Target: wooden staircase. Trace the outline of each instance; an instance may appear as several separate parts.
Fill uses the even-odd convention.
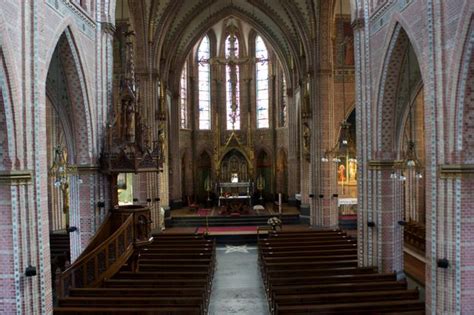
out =
[[[202,315],[207,313],[215,264],[215,243],[206,239],[201,235],[163,235],[158,237],[150,244],[137,248],[129,261],[113,276],[104,280],[99,287],[91,288],[74,288],[69,291],[69,296],[60,298],[54,312],[56,314],[85,314],[89,313],[100,314],[191,314]]]
[[[50,233],[50,250],[51,268],[53,284],[55,283],[55,275],[58,268],[61,272],[65,270],[66,264],[69,264],[70,260],[70,238],[69,233],[60,231],[56,232]]]

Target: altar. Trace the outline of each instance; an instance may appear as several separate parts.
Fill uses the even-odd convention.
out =
[[[232,203],[244,203],[251,207],[252,204],[253,182],[222,182],[218,184],[218,206],[225,205],[229,205]]]

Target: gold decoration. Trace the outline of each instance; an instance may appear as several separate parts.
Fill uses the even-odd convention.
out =
[[[63,213],[65,214],[66,222],[66,228],[70,227],[69,226],[69,203],[70,195],[69,197],[70,176],[77,174],[77,168],[67,163],[67,150],[60,145],[58,145],[55,149],[53,164],[49,171],[49,175],[54,178],[54,186],[60,189],[62,194],[63,200]]]

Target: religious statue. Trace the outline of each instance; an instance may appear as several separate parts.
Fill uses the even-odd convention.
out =
[[[135,140],[135,115],[136,113],[134,103],[132,99],[127,98],[122,100],[123,110],[124,108],[125,122],[124,128],[125,130],[125,134],[127,141],[132,142],[136,141]]]
[[[165,133],[163,129],[160,129],[159,132],[158,138],[160,150],[159,151],[160,156],[159,159],[162,162],[166,161],[165,160],[165,141],[166,143]]]
[[[66,182],[61,185],[61,190],[63,197],[63,212],[65,216],[66,220],[66,227],[69,227],[69,213],[70,205],[69,198],[70,200],[69,193],[69,184],[70,183]]]
[[[346,170],[344,165],[342,163],[338,168],[338,181],[342,183],[345,183],[346,179]]]
[[[303,147],[304,155],[307,160],[309,160],[310,156],[310,152],[311,136],[311,131],[308,125],[306,124],[304,124],[303,129]]]
[[[349,182],[353,183],[354,182],[356,181],[357,169],[357,163],[352,158],[349,162],[348,168],[350,169],[348,171],[349,175]]]

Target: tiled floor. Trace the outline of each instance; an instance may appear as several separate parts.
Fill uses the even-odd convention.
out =
[[[269,314],[263,285],[258,267],[257,256],[257,250],[255,245],[231,246],[219,246],[216,253],[217,263],[216,272],[215,272],[209,310],[209,315],[225,315],[229,314],[248,315],[265,315]]]

